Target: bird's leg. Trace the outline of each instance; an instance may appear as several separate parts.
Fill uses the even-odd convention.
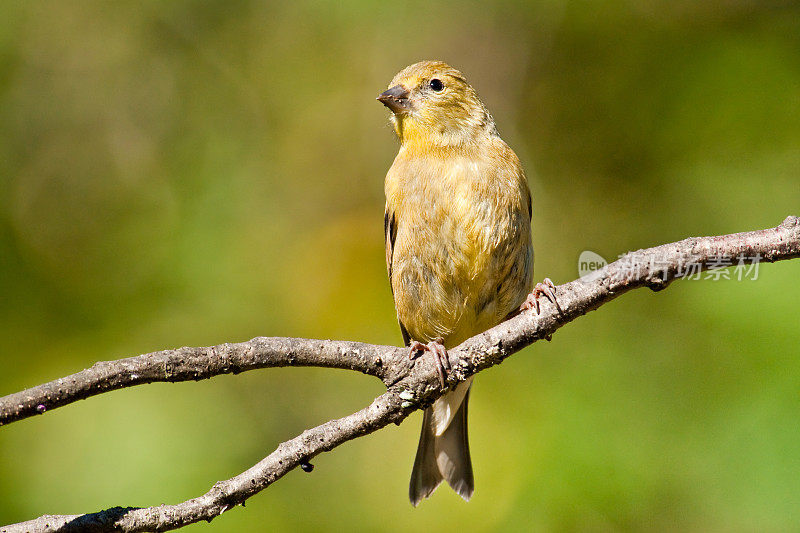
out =
[[[450,371],[452,367],[451,366],[448,355],[446,349],[443,344],[444,339],[440,337],[433,340],[431,344],[436,351],[438,357],[443,366],[446,371]]]
[[[451,367],[446,350],[442,343],[442,339],[436,339],[426,344],[416,341],[412,341],[409,346],[409,359],[413,361],[426,351],[433,354],[442,390],[446,388],[446,376],[447,372]]]
[[[519,309],[522,311],[530,309],[535,309],[537,316],[540,312],[539,297],[543,295],[555,305],[559,313],[564,314],[557,300],[555,292],[555,286],[549,278],[545,278],[542,282],[536,284],[532,292],[527,297]]]

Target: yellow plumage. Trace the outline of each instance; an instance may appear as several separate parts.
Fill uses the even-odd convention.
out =
[[[519,307],[531,290],[533,262],[530,228],[531,199],[523,169],[515,154],[498,135],[492,118],[462,74],[442,62],[426,61],[409,66],[394,77],[389,90],[378,98],[393,110],[392,120],[402,145],[386,177],[386,258],[397,314],[406,342],[440,340],[447,349],[497,324]],[[469,383],[463,384],[439,399],[426,413],[410,489],[410,498],[415,505],[444,479],[466,500],[472,495],[473,485],[466,434],[466,407]]]

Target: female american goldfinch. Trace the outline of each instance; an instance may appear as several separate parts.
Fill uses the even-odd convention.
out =
[[[391,120],[402,145],[385,179],[386,208],[385,213],[386,262],[403,339],[413,352],[430,350],[437,359],[441,378],[448,365],[445,350],[495,325],[524,304],[532,286],[533,254],[531,239],[531,196],[520,160],[498,134],[492,117],[462,74],[442,61],[424,61],[410,66],[399,72],[378,99],[392,111]],[[425,410],[421,435],[410,482],[409,495],[413,506],[430,495],[444,479],[466,501],[473,495],[474,482],[467,437],[467,408],[471,379],[456,386]],[[539,291],[550,296],[548,288]]]

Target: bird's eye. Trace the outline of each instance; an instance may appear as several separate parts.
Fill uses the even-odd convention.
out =
[[[444,85],[442,81],[439,79],[435,78],[430,80],[429,85],[432,90],[436,92],[440,92],[444,89]]]

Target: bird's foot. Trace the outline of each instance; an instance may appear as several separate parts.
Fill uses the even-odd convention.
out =
[[[538,315],[540,311],[539,297],[544,296],[555,305],[559,313],[564,314],[557,300],[555,290],[556,288],[552,281],[548,278],[544,278],[542,282],[536,284],[532,292],[528,295],[526,299],[520,307],[520,311],[535,309],[536,314]]]
[[[421,354],[427,351],[433,354],[442,390],[446,388],[446,374],[451,368],[447,352],[442,343],[442,339],[436,339],[426,344],[416,341],[412,341],[409,346],[409,359],[413,361],[418,358]]]

